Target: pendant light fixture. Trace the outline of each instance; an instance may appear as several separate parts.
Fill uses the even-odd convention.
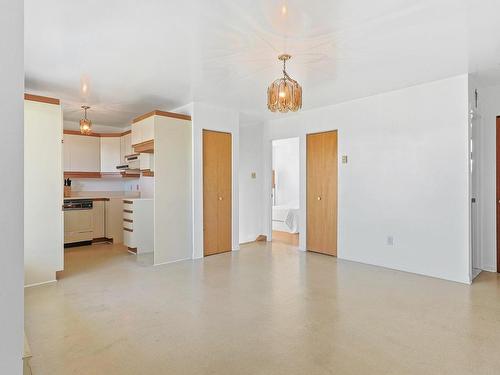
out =
[[[90,107],[85,105],[80,108],[84,109],[84,118],[80,120],[80,130],[81,134],[86,135],[88,135],[92,133],[92,127],[91,129],[92,124],[91,120],[87,119],[87,110],[91,108]]]
[[[288,54],[283,54],[278,57],[279,61],[283,61],[283,77],[276,80],[268,87],[268,109],[273,112],[280,111],[278,112],[298,111],[302,106],[302,89],[298,82],[289,77],[286,71],[286,63],[292,56]]]

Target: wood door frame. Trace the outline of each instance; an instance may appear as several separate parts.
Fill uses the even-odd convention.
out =
[[[309,208],[307,204],[308,198],[308,181],[307,160],[308,156],[307,141],[307,137],[310,135],[322,134],[327,133],[331,133],[335,132],[337,135],[337,177],[336,181],[337,185],[337,204],[336,221],[337,231],[335,241],[336,239],[336,248],[335,255],[329,255],[332,256],[338,257],[338,231],[339,225],[338,205],[339,199],[338,188],[339,184],[338,157],[338,141],[339,133],[338,129],[334,129],[330,130],[308,133],[306,133],[305,140],[305,147],[306,145],[305,154],[306,160],[305,164],[306,168],[305,173],[305,209],[305,226],[306,230],[305,243],[304,241],[306,251],[320,253],[313,250],[309,250],[307,245],[308,237],[308,230],[307,232],[308,224],[308,212]],[[322,254],[327,255],[329,254],[319,253]]]
[[[499,234],[500,230],[500,173],[500,116],[497,116],[496,119],[496,200],[495,204],[496,208],[496,237],[497,247],[496,252],[497,262],[497,272],[500,273],[500,238]]]
[[[234,214],[233,216],[234,204],[234,165],[233,161],[234,157],[234,135],[232,131],[216,130],[205,128],[201,128],[201,182],[202,186],[201,199],[201,206],[202,236],[202,241],[203,247],[202,252],[204,257],[217,254],[206,254],[205,248],[204,211],[204,155],[204,132],[210,132],[228,134],[231,136],[231,160],[230,158],[231,166],[231,218],[230,216],[231,224],[231,249],[224,252],[230,252],[234,250],[233,242]]]

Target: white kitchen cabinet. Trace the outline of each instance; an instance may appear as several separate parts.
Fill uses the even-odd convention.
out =
[[[117,172],[116,166],[121,164],[121,142],[119,137],[100,137],[100,172]]]
[[[70,210],[64,212],[64,243],[70,243],[86,241],[91,241],[94,237],[93,230],[94,220],[93,222],[94,214],[93,210],[87,209],[89,210]]]
[[[154,170],[154,154],[146,153],[141,153],[139,157],[140,163],[140,170],[142,171],[149,170],[153,172]]]
[[[130,248],[135,248],[138,254],[142,253],[151,252],[154,250],[154,199],[123,199],[123,243]]]
[[[105,201],[98,201],[94,200],[93,205],[92,211],[93,215],[93,238],[96,239],[105,237],[105,219],[104,221],[105,215]]]
[[[68,134],[64,134],[63,152],[64,154],[64,163],[65,171],[74,172],[99,172],[101,168],[100,151],[100,137]]]
[[[132,145],[134,145],[148,141],[153,140],[154,138],[155,116],[151,116],[140,121],[139,121],[132,124],[131,141]]]
[[[131,132],[120,137],[120,162],[123,163],[125,162],[125,156],[133,154],[132,144],[131,139],[132,137]]]
[[[106,212],[106,233],[105,237],[109,239],[113,239],[113,244],[123,243],[123,198],[111,198],[105,202]]]

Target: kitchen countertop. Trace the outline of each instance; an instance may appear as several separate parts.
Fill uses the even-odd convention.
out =
[[[97,201],[99,200],[120,199],[135,199],[140,198],[140,192],[136,191],[132,192],[125,192],[119,191],[103,192],[94,191],[90,192],[72,192],[71,197],[64,197],[64,200],[75,199],[84,199]]]

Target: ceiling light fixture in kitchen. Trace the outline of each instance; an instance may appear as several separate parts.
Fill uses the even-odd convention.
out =
[[[84,109],[84,118],[80,120],[80,130],[81,134],[88,135],[92,133],[92,124],[91,120],[87,119],[87,110],[91,108],[90,107],[85,105],[80,108]]]
[[[287,54],[283,54],[278,57],[279,60],[283,61],[283,77],[276,80],[268,87],[268,109],[273,112],[280,111],[278,112],[298,111],[302,106],[302,89],[298,82],[291,78],[286,71],[286,61],[290,59],[291,55]]]

